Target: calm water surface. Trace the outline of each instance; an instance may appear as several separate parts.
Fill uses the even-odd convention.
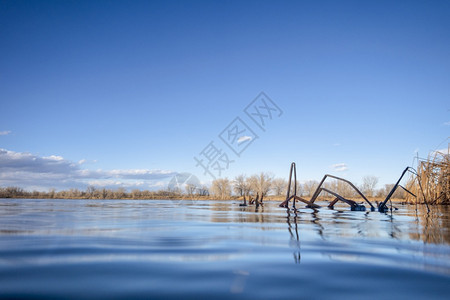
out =
[[[255,299],[262,298],[285,299],[302,298],[307,299],[336,298],[349,299],[374,298],[446,298],[450,291],[450,207],[433,207],[429,214],[421,206],[398,206],[399,210],[385,214],[374,212],[353,212],[346,208],[313,210],[305,208],[296,213],[277,207],[278,202],[266,203],[264,208],[240,207],[236,201],[100,200],[30,200],[0,199],[0,298],[132,298],[197,299],[202,298],[225,299]]]

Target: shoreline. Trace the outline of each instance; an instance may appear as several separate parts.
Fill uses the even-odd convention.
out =
[[[144,201],[161,200],[165,200],[170,201],[174,200],[183,201],[208,201],[206,200],[215,201],[243,201],[243,197],[238,197],[236,196],[224,199],[216,197],[210,196],[191,197],[187,196],[159,197],[151,197],[147,198],[143,197],[132,197],[110,198],[84,197],[44,197],[22,196],[4,197],[0,197],[0,200],[13,199],[20,199],[24,200],[31,199],[43,199],[66,200],[140,200]],[[282,196],[266,196],[263,202],[282,202],[286,200],[286,198]],[[394,198],[393,197],[392,202],[398,204],[407,205],[424,204],[426,203],[414,203],[408,202],[404,199]],[[385,200],[384,198],[374,197],[367,199],[374,205]],[[320,197],[315,201],[322,202],[330,202],[335,198],[327,197]],[[350,199],[357,202],[366,203],[363,199],[359,198],[360,199]],[[432,204],[435,205],[447,205],[445,204]]]

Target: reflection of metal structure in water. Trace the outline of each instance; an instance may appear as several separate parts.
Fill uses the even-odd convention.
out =
[[[308,208],[321,208],[315,202],[322,191],[323,191],[334,196],[336,198],[327,206],[334,209],[334,205],[339,201],[350,205],[352,211],[365,211],[366,207],[362,204],[359,204],[353,200],[348,199],[329,189],[321,186],[323,186],[327,178],[332,178],[347,183],[358,195],[362,197],[367,204],[369,204],[372,212],[376,209],[372,204],[358,188],[354,184],[347,180],[339,177],[328,174],[325,174],[309,201],[297,195],[297,185],[296,166],[295,162],[291,163],[286,200],[280,204],[280,207],[284,207],[288,208],[289,201],[293,199],[293,209],[296,209],[295,204],[296,200],[306,203]],[[417,173],[412,167],[407,167],[402,173],[396,184],[393,187],[383,202],[378,205],[378,212],[385,212],[389,209],[386,204],[392,197],[396,190],[400,187],[412,196],[417,197],[414,194],[400,184],[401,180],[408,171],[417,177]],[[419,186],[424,196],[425,204],[427,205],[427,209],[429,210],[427,201],[419,180],[418,179]],[[293,193],[291,196],[291,191],[292,179],[294,179]],[[392,202],[391,204],[391,212],[392,210]]]
[[[319,211],[317,209],[313,208],[311,214],[312,219],[311,222],[312,223],[316,226],[318,234],[323,239],[325,239],[324,233],[325,229],[321,222],[321,219],[318,214]]]
[[[375,209],[368,199],[349,181],[339,177],[327,174],[323,178],[316,189],[313,195],[309,201],[301,197],[297,196],[297,187],[296,166],[294,162],[291,165],[286,198],[284,202],[280,204],[280,207],[288,207],[290,200],[293,200],[293,207],[295,210],[295,201],[297,200],[305,203],[310,208],[320,208],[320,206],[314,203],[322,191],[324,191],[336,197],[328,206],[330,208],[334,208],[334,206],[339,200],[351,206],[351,210],[358,211],[365,211],[365,206],[357,203],[353,200],[347,199],[337,193],[326,188],[322,187],[325,181],[328,177],[345,182],[351,186],[370,206],[372,211]],[[290,195],[291,191],[292,177],[294,181],[293,195]]]
[[[297,219],[297,214],[298,213],[294,212],[294,221],[295,227],[294,225],[295,236],[293,231],[292,230],[292,225],[290,221],[290,214],[288,209],[287,219],[288,227],[288,228],[291,238],[291,247],[293,243],[295,247],[299,249],[293,253],[293,255],[295,263],[300,263],[301,259],[300,245],[300,241],[299,237]]]

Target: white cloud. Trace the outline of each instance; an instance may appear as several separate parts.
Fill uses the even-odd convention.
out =
[[[11,133],[11,131],[0,131],[0,136],[5,135],[7,135]]]
[[[130,169],[126,170],[120,170],[102,171],[104,175],[104,176],[109,177],[124,178],[131,179],[154,179],[157,177],[155,176],[162,177],[171,176],[175,174],[171,171],[163,170],[158,170],[138,169]]]
[[[163,186],[159,186],[159,182],[153,182],[150,186],[148,182],[144,181],[126,181],[110,179],[105,179],[103,180],[92,180],[88,181],[88,184],[100,188],[114,189],[119,188],[124,188],[129,190],[136,189],[146,189],[153,188],[160,189],[164,187],[167,187],[167,182],[165,182]]]
[[[102,186],[107,186],[113,181],[117,183],[123,184],[123,187],[135,187],[139,186],[148,188],[153,186],[157,182],[174,176],[176,172],[165,170],[133,169],[123,170],[95,170],[81,169],[80,164],[83,160],[78,163],[74,163],[59,156],[54,155],[43,157],[33,154],[25,152],[15,152],[4,149],[0,149],[0,186],[19,186],[28,189],[31,187],[40,187],[40,189],[57,188],[57,189],[76,188],[83,188],[90,184]]]
[[[336,147],[340,146],[342,144],[338,143],[334,143],[333,146]]]
[[[450,121],[446,122],[444,122],[443,125],[448,126],[450,126]]]
[[[251,141],[252,139],[252,137],[250,136],[242,136],[238,138],[237,143],[239,144],[247,141]]]
[[[50,155],[52,156],[44,157],[43,158],[43,159],[51,161],[63,161],[64,159],[64,158],[60,156]]]
[[[330,167],[335,171],[338,172],[342,172],[348,170],[348,167],[346,163],[336,163],[338,164],[334,164]]]
[[[80,165],[89,164],[93,164],[97,163],[97,160],[92,160],[82,159],[78,161],[79,166]]]
[[[19,172],[17,171],[33,173],[72,173],[77,169],[73,163],[59,156],[42,157],[26,152],[17,152],[0,149],[0,161],[1,173],[8,172]]]

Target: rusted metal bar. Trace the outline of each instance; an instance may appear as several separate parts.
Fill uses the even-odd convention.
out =
[[[328,206],[330,208],[334,208],[334,205],[338,202],[339,198],[336,197]]]
[[[378,211],[383,212],[387,210],[386,204],[387,202],[392,196],[399,185],[403,177],[409,169],[409,167],[406,167],[405,170],[404,170],[396,183],[383,202],[379,204],[378,209]]]
[[[346,199],[338,194],[326,188],[321,188],[321,190],[326,192],[334,196],[338,199],[350,205],[350,206],[353,205],[354,201]]]
[[[289,175],[289,178],[287,190],[286,199],[287,201],[290,197],[290,194],[291,184],[293,168],[295,167],[295,163],[294,162],[292,163],[291,164]]]
[[[413,193],[401,185],[397,186],[401,188],[402,188],[402,189],[414,197],[417,198],[417,196]]]
[[[282,207],[287,208],[288,206],[289,201],[295,196],[291,196],[288,198],[279,205],[279,207]]]
[[[297,191],[296,165],[296,164],[293,162],[290,167],[289,178],[286,196],[286,200],[282,202],[279,206],[287,208],[289,205],[289,201],[293,199],[293,207],[295,210],[295,201],[298,200],[305,203],[310,208],[320,208],[319,205],[314,204],[314,202],[320,194],[323,189],[336,197],[335,201],[330,204],[329,207],[333,207],[335,203],[339,200],[343,201],[351,206],[352,210],[363,210],[364,206],[359,205],[354,201],[346,199],[338,194],[326,189],[322,187],[327,177],[329,177],[346,182],[348,184],[370,205],[372,210],[374,210],[373,206],[367,198],[349,181],[339,177],[327,174],[323,177],[312,197],[309,201],[296,195]],[[292,196],[291,195],[292,178],[294,178],[294,192]]]
[[[307,206],[307,207],[312,208],[320,208],[320,206],[316,204],[312,203],[309,201],[301,197],[294,195],[291,196],[280,204],[279,207],[282,207],[287,208],[288,206],[289,201],[293,199],[300,201],[308,205]]]
[[[309,201],[301,197],[295,195],[291,197],[302,202],[308,205],[307,206],[307,207],[312,208],[320,208],[320,206],[316,204],[312,203]]]
[[[326,174],[322,179],[315,191],[312,197],[311,198],[310,202],[313,203],[314,203],[314,202],[319,195],[321,191],[320,189],[326,179],[328,175]]]
[[[294,197],[295,195],[293,202],[293,209],[297,208],[295,206],[295,198],[297,195],[297,182],[296,169],[296,165],[297,164],[293,163],[292,162],[291,167],[293,167],[294,177]]]
[[[372,210],[376,209],[375,208],[371,203],[359,190],[356,186],[355,186],[349,181],[345,179],[335,176],[328,174],[326,174],[322,179],[312,197],[310,201],[312,203],[314,203],[317,198],[322,190],[323,189],[322,186],[328,176],[329,177],[342,181],[343,181],[350,185],[365,201],[369,204]],[[340,194],[339,197],[341,197]]]
[[[295,162],[292,162],[291,165],[289,175],[289,179],[288,183],[286,199],[285,207],[288,207],[289,200],[293,198],[291,197],[290,196],[292,180],[293,172],[294,174],[294,186],[295,184],[294,191],[294,197],[296,194],[296,185],[297,187],[296,180],[296,166]],[[295,201],[293,205],[295,209]]]
[[[424,198],[424,201],[426,205],[428,211],[430,211],[426,197],[419,179],[418,180],[418,175],[416,170],[409,166],[405,168],[405,169],[392,189],[383,202],[379,204],[378,209],[381,212],[385,212],[387,209],[386,203],[390,200],[393,195],[395,191],[398,187],[402,187],[403,189],[412,195],[417,198],[416,195],[415,195],[402,186],[400,184],[400,182],[404,176],[408,171],[414,175],[415,175],[421,191]]]
[[[335,196],[337,198],[331,203],[334,203],[338,202],[335,200],[337,199],[351,206],[351,210],[365,211],[365,207],[362,205],[357,204],[355,201],[347,199],[334,192],[324,188],[321,189],[326,192]]]
[[[295,162],[292,162],[291,165],[289,174],[289,178],[286,196],[286,200],[279,205],[281,207],[286,207],[287,209],[290,200],[293,199],[297,192],[297,185],[296,170],[296,166]],[[292,176],[294,175],[294,191],[293,196],[290,196],[292,180]],[[295,198],[293,201],[293,207],[295,210]]]

